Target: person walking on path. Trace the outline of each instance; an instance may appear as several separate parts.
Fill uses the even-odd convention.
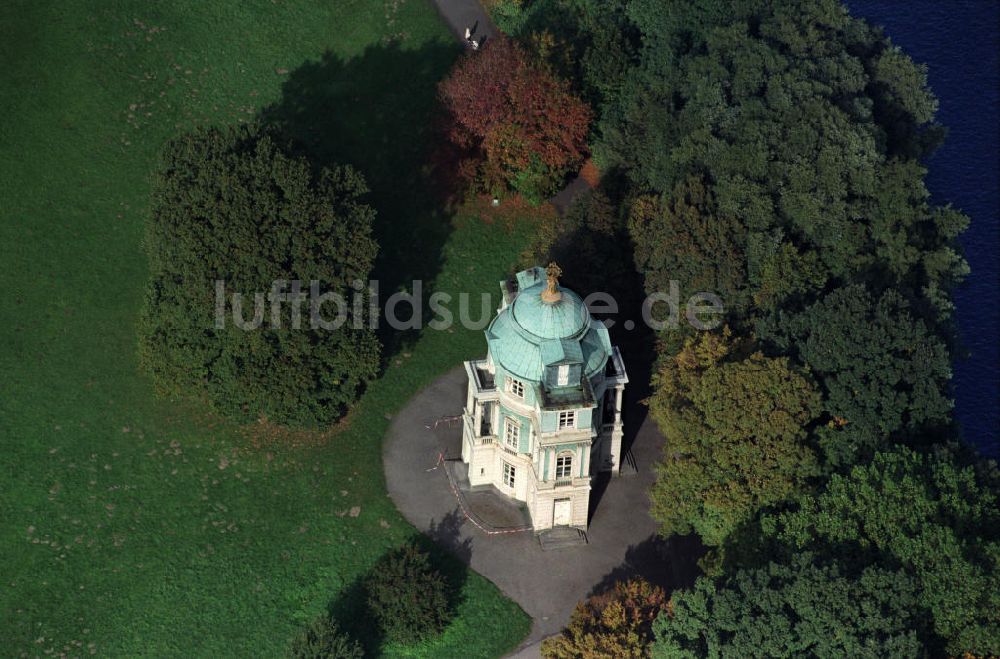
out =
[[[477,50],[482,44],[485,39],[485,34],[477,43],[473,38],[478,28],[479,22],[477,19],[476,22],[471,26],[466,26],[464,33],[464,38],[466,45],[470,47],[474,50]]]

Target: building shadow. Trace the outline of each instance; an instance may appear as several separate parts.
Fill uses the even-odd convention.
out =
[[[650,393],[649,381],[655,356],[655,334],[642,320],[642,305],[645,298],[644,282],[634,265],[634,249],[626,226],[627,202],[622,172],[612,171],[605,173],[598,187],[578,195],[566,211],[562,221],[566,232],[557,239],[543,258],[557,261],[563,270],[563,283],[584,297],[597,292],[609,294],[615,302],[617,313],[604,313],[601,306],[594,305],[590,311],[598,321],[611,321],[609,331],[612,343],[621,350],[629,380],[623,403],[624,434],[622,444],[623,457],[633,446],[638,430],[646,420],[647,408],[642,402]]]
[[[676,536],[666,539],[654,533],[644,540],[628,548],[623,562],[601,578],[590,590],[588,596],[600,594],[612,589],[617,583],[631,579],[640,578],[664,589],[668,594],[675,589],[690,587],[701,572],[697,561],[704,555],[706,550],[696,535]]]
[[[632,461],[630,467],[637,471],[641,468],[651,466],[638,464],[633,449],[639,430],[646,421],[648,414],[648,407],[644,402],[652,393],[650,381],[657,357],[655,349],[655,336],[653,331],[638,320],[635,328],[630,331],[623,330],[618,333],[618,343],[629,379],[623,398],[622,470],[626,468],[628,459]]]
[[[317,167],[348,163],[363,174],[371,191],[368,200],[377,213],[373,229],[380,248],[372,277],[378,280],[382,307],[391,293],[412,290],[412,281],[421,280],[425,299],[442,264],[441,249],[451,230],[451,218],[437,197],[430,161],[433,119],[437,103],[437,84],[446,74],[460,50],[450,40],[405,49],[396,43],[369,47],[349,60],[328,52],[290,72],[279,101],[261,111],[261,120],[267,127],[274,128]],[[399,332],[387,327],[383,318],[379,333],[384,345],[383,358],[387,362],[399,349],[416,339],[418,330]],[[409,306],[399,308],[403,320],[410,318]]]
[[[591,479],[591,488],[588,503],[588,527],[592,520],[607,489],[612,477],[610,472],[597,472]]]

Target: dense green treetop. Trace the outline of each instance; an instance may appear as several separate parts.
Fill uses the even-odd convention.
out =
[[[521,257],[522,267],[530,267],[535,264],[557,260],[564,272],[564,281],[567,286],[586,295],[597,291],[612,295],[620,312],[629,313],[639,306],[642,297],[641,287],[632,264],[631,246],[625,225],[616,201],[609,197],[603,185],[576,197],[564,214],[553,212],[538,217],[534,241]],[[613,322],[624,322],[617,315]],[[593,313],[600,316],[599,310],[593,309]]]
[[[690,178],[678,184],[670,196],[642,195],[633,200],[629,212],[628,228],[634,244],[634,259],[636,267],[644,273],[645,286],[648,293],[669,291],[671,282],[676,281],[684,298],[698,292],[711,292],[721,297],[728,318],[738,320],[746,314],[748,284],[745,266],[746,229],[734,216],[719,213],[709,187],[699,178]]]
[[[661,615],[654,628],[656,656],[873,656],[960,655],[967,652],[980,656],[996,655],[1000,646],[1000,622],[996,615],[1000,601],[1000,476],[995,465],[941,447],[923,454],[899,446],[828,480],[819,490],[804,493],[782,510],[767,512],[743,531],[740,541],[751,540],[726,554],[723,573],[698,579],[693,588],[674,591],[669,616]]]
[[[700,577],[693,588],[674,593],[669,614],[661,614],[654,626],[653,656],[659,658],[742,657],[865,657],[873,659],[919,656],[921,645],[913,629],[921,623],[914,580],[905,574],[876,567],[866,568],[855,576],[838,563],[816,565],[814,555],[802,553],[786,564],[771,563],[759,568],[741,569],[727,577],[716,580]]]
[[[833,436],[841,446],[830,446],[830,457],[837,463],[850,458],[859,449],[873,449],[895,433],[903,432],[913,435],[927,424],[947,424],[952,405],[947,388],[951,372],[950,357],[945,346],[922,322],[911,314],[906,303],[897,292],[890,290],[875,298],[860,284],[836,289],[800,313],[783,313],[773,323],[762,323],[759,328],[761,338],[773,342],[781,353],[794,355],[811,368],[823,387],[825,408],[842,428]]]
[[[639,31],[625,13],[630,0],[490,0],[491,12],[499,27],[506,33],[519,38],[559,72],[560,76],[571,80],[596,111],[609,102],[615,102],[627,72],[636,59],[639,41]]]
[[[289,659],[363,659],[364,653],[360,644],[341,631],[337,622],[326,614],[315,619],[294,638],[288,652]]]
[[[680,353],[667,361],[654,378],[655,391],[649,400],[650,413],[666,434],[663,460],[656,465],[657,479],[651,491],[652,511],[664,534],[697,532],[707,545],[720,545],[738,526],[749,521],[760,508],[783,501],[798,491],[817,470],[816,456],[808,441],[806,428],[819,413],[820,398],[809,378],[792,367],[786,358],[768,358],[757,352],[750,352],[744,342],[730,341],[728,330],[719,335],[707,332],[688,339]]]
[[[407,544],[382,558],[365,580],[368,608],[383,633],[388,639],[405,644],[414,644],[440,634],[454,615],[449,600],[449,582],[432,566],[429,554],[414,544]]]
[[[315,172],[306,160],[286,155],[270,135],[248,127],[224,129],[206,128],[169,142],[152,192],[152,216],[146,239],[151,275],[139,328],[141,361],[163,393],[204,394],[218,411],[245,421],[265,417],[278,422],[309,425],[329,422],[341,416],[365,382],[377,373],[379,345],[371,329],[354,329],[350,319],[334,331],[310,326],[309,283],[316,279],[322,292],[336,292],[347,302],[349,317],[353,281],[367,282],[378,247],[371,234],[374,212],[360,198],[367,192],[363,178],[347,165]],[[276,328],[267,296],[276,280],[303,281],[298,330],[294,328],[292,304],[283,304]],[[260,329],[243,330],[233,321],[232,293],[242,294],[242,320],[253,321],[256,306],[261,320]],[[226,297],[224,328],[216,327],[216,281],[224,282]],[[337,308],[330,303],[321,310],[325,320],[336,318]]]
[[[925,72],[864,21],[851,18],[840,2],[807,0],[777,3],[700,1],[668,4],[642,0],[629,4],[628,14],[643,35],[640,63],[631,70],[615,104],[602,115],[595,150],[606,166],[623,166],[639,188],[668,195],[690,175],[705,176],[720,216],[737,218],[747,233],[744,267],[761,304],[770,307],[832,281],[878,276],[903,287],[911,298],[924,297],[942,317],[950,311],[946,290],[967,271],[952,242],[967,221],[958,212],[930,206],[917,159],[937,144],[941,132],[932,120],[936,102],[927,88]]]
[[[860,564],[869,564],[901,569],[918,581],[917,599],[932,621],[932,629],[948,653],[1000,654],[1000,518],[1000,478],[995,463],[964,464],[942,449],[926,456],[901,447],[893,452],[877,454],[869,464],[855,466],[847,475],[834,474],[821,492],[804,496],[793,510],[763,517],[764,536],[775,541],[765,550],[768,556],[794,554],[806,550]]]

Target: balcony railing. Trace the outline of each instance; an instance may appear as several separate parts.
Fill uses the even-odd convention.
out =
[[[469,365],[469,371],[475,380],[477,390],[484,393],[496,391],[496,385],[493,374],[488,371],[486,360],[473,360],[466,363]]]
[[[474,421],[471,414],[466,410],[462,416],[466,431],[466,435],[472,439],[474,445],[489,445],[495,443],[497,439],[496,435],[491,433],[483,432],[478,433],[474,431]]]
[[[590,475],[580,477],[576,476],[570,478],[555,480],[543,481],[538,478],[533,467],[528,470],[529,477],[536,490],[552,490],[567,487],[573,487],[590,484]]]

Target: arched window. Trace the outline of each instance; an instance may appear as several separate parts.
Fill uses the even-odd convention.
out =
[[[557,455],[555,474],[557,480],[568,479],[572,478],[572,471],[573,455],[569,452],[564,452]]]

